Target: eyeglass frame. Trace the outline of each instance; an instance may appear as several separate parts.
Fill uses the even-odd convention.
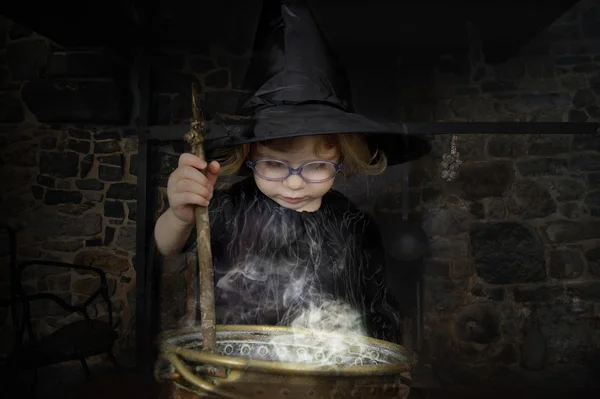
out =
[[[283,182],[288,178],[293,175],[297,175],[301,178],[307,183],[321,183],[326,182],[336,177],[336,176],[342,169],[343,165],[331,161],[323,160],[315,160],[306,162],[301,165],[297,168],[293,168],[286,162],[278,159],[266,158],[264,159],[260,159],[256,161],[246,161],[245,165],[249,168],[258,176],[262,179],[267,181],[278,182]],[[324,163],[332,165],[334,168],[334,172],[332,176],[326,179],[320,180],[307,180],[302,174],[302,169],[307,165],[311,164],[314,163]],[[278,162],[284,165],[288,168],[288,175],[282,178],[268,178],[263,176],[256,171],[255,167],[257,163],[262,161],[273,161]]]

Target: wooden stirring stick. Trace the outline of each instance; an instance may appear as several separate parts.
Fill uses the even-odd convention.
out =
[[[196,219],[197,241],[198,260],[200,285],[200,303],[202,338],[203,339],[202,350],[206,352],[214,352],[216,347],[216,322],[214,300],[214,276],[211,247],[208,208],[203,206],[197,206],[195,210]],[[195,83],[192,86],[192,102],[193,120],[191,124],[191,130],[185,135],[185,139],[194,154],[202,160],[206,161],[204,149],[205,135],[205,126],[202,112],[199,108],[197,103],[198,89]]]

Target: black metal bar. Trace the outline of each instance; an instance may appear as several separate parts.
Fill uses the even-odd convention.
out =
[[[590,122],[577,123],[573,122],[412,122],[407,123],[387,125],[400,133],[420,135],[463,134],[592,134],[597,133],[600,127],[600,123]],[[150,126],[146,136],[149,140],[168,141],[183,140],[184,135],[189,131],[189,124],[181,125]],[[208,129],[215,122],[207,121]]]
[[[141,367],[146,367],[150,361],[149,356],[152,343],[150,332],[151,320],[149,316],[148,289],[148,272],[147,267],[148,247],[148,213],[147,200],[149,193],[148,175],[149,144],[146,136],[149,116],[150,75],[147,49],[139,48],[136,55],[138,85],[137,89],[138,115],[138,145],[137,178],[137,203],[136,226],[136,257],[135,261],[136,279],[136,355],[138,363]]]

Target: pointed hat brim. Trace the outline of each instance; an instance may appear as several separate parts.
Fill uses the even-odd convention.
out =
[[[388,166],[411,161],[422,157],[431,151],[431,147],[428,141],[420,137],[406,134],[400,131],[396,125],[376,122],[362,115],[348,112],[325,104],[303,104],[301,105],[283,105],[266,108],[255,113],[252,118],[232,124],[217,132],[209,132],[206,146],[208,151],[218,148],[227,147],[270,140],[322,134],[338,134],[361,133],[366,135],[372,150],[377,149],[383,152],[388,159]]]

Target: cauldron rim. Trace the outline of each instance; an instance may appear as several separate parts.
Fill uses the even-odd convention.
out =
[[[248,372],[267,373],[272,374],[323,377],[348,377],[392,375],[411,370],[417,364],[418,358],[416,353],[403,346],[369,337],[360,337],[361,341],[377,347],[386,349],[406,357],[407,361],[390,364],[370,365],[344,365],[328,366],[275,361],[261,360],[215,354],[192,349],[188,349],[168,342],[173,339],[191,335],[201,334],[202,330],[201,326],[193,326],[165,331],[159,336],[159,351],[163,354],[174,354],[187,360],[217,367],[222,367],[234,370],[242,370]],[[281,326],[248,325],[216,325],[217,334],[226,332],[246,334],[264,334],[268,335],[287,334],[297,332],[312,333],[316,332],[311,330]],[[345,334],[318,331],[318,333],[333,337],[345,337]]]

